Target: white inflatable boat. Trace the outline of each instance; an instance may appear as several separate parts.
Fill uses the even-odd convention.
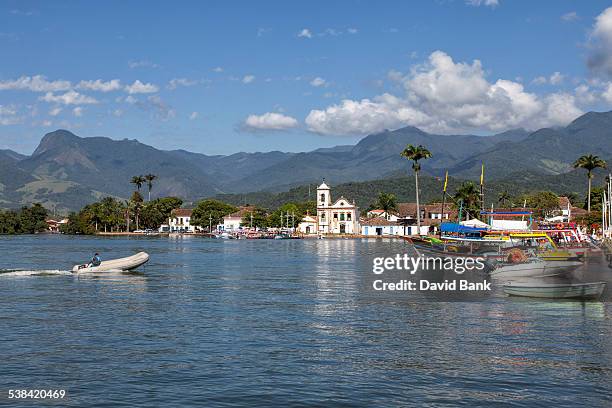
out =
[[[129,257],[122,258],[104,261],[102,261],[100,265],[90,267],[89,264],[75,265],[72,270],[73,273],[94,272],[123,271],[127,271],[132,270],[146,263],[149,259],[149,255],[144,252],[140,252]]]

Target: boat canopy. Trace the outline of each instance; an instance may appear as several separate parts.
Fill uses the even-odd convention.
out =
[[[483,231],[487,231],[487,228],[482,228],[466,226],[455,223],[446,222],[448,223],[442,223],[440,226],[441,231],[447,233],[459,233],[466,234],[475,233],[479,233]]]

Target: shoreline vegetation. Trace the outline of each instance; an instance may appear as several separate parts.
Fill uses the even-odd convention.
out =
[[[151,174],[134,176],[128,181],[136,187],[128,201],[112,197],[104,197],[99,201],[87,205],[79,211],[68,214],[67,221],[59,227],[59,233],[75,235],[123,235],[142,234],[144,230],[157,232],[162,224],[167,223],[173,211],[183,206],[183,200],[178,197],[159,197],[152,200],[151,195],[157,175]],[[274,209],[248,205],[252,209],[242,218],[242,226],[259,229],[284,227],[286,214],[290,214],[294,227],[307,215],[317,215],[316,202],[311,200],[300,201],[279,203]],[[573,167],[587,170],[588,194],[582,201],[575,193],[566,194],[572,205],[583,207],[588,212],[578,222],[591,228],[596,228],[601,218],[601,206],[604,190],[601,186],[592,187],[593,170],[607,168],[607,163],[595,155],[583,155],[576,160]],[[481,209],[485,208],[484,196],[489,193],[484,184],[484,167],[483,163],[480,188],[472,181],[464,181],[458,185],[451,186],[455,192],[447,192],[448,177],[439,181],[440,195],[450,208],[456,209],[461,207],[466,217],[479,218]],[[49,211],[39,203],[16,210],[0,210],[0,234],[29,234],[47,232]],[[551,191],[538,191],[513,195],[506,189],[487,201],[504,208],[531,208],[538,217],[548,217],[558,207],[559,196]],[[211,234],[216,226],[221,223],[224,217],[237,211],[237,206],[212,198],[197,201],[193,211],[190,225],[199,226],[204,233]],[[400,155],[411,162],[414,176],[417,208],[419,205],[419,184],[420,160],[430,159],[434,155],[423,146],[407,145]],[[371,203],[364,213],[372,209],[383,209],[387,213],[397,209],[397,195],[379,190],[377,199]],[[141,190],[146,184],[148,199],[144,200]]]

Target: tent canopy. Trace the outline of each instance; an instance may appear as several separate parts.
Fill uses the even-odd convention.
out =
[[[461,225],[470,227],[487,229],[491,227],[487,224],[475,218],[473,219],[460,222]]]

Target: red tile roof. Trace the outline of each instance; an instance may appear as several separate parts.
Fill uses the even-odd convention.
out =
[[[399,224],[396,222],[390,221],[384,218],[380,217],[377,217],[373,218],[364,218],[360,219],[360,224],[363,226],[395,226]]]
[[[409,217],[416,218],[416,203],[398,203],[398,215],[401,217]],[[431,204],[424,204],[420,205],[421,211],[425,211],[425,218],[428,218],[429,213],[435,213],[440,214],[442,207],[442,203],[435,203]],[[449,218],[455,218],[457,214],[457,210],[453,207],[452,203],[446,203],[444,210],[444,214],[449,214]]]
[[[172,211],[172,215],[176,217],[191,217],[193,210],[191,209],[186,209],[180,208]]]
[[[257,208],[254,206],[241,206],[238,211],[228,215],[227,217],[238,218],[242,218],[247,215],[251,212],[255,210]]]

